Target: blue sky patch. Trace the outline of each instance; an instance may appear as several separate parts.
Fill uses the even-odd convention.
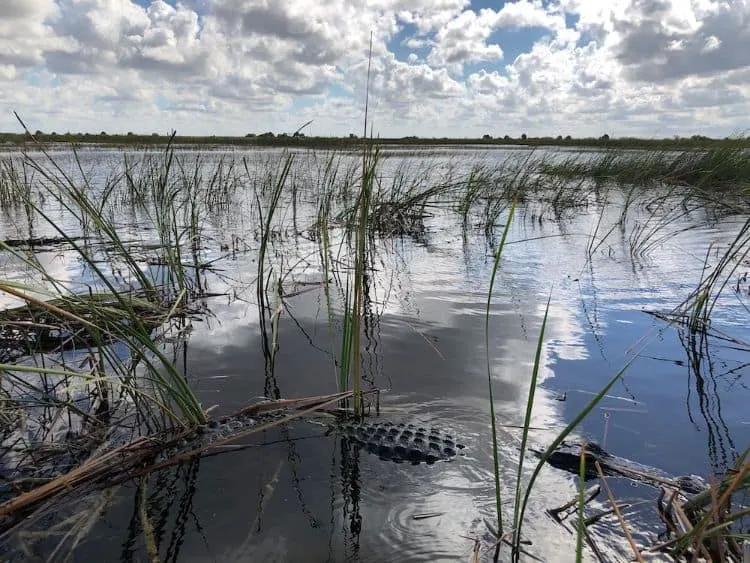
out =
[[[55,74],[51,74],[47,72],[42,68],[37,68],[28,71],[25,76],[26,82],[33,87],[44,88],[53,88],[62,84],[62,80]]]
[[[411,53],[415,53],[420,59],[424,60],[430,52],[431,47],[427,46],[420,48],[413,48],[405,45],[405,41],[412,38],[421,40],[432,39],[435,34],[432,33],[417,37],[417,28],[414,24],[401,22],[400,25],[402,28],[387,44],[388,49],[394,54],[397,60],[404,62],[408,62],[408,57]]]
[[[519,55],[523,53],[528,53],[536,42],[546,36],[551,36],[555,33],[546,28],[534,27],[532,28],[512,29],[504,28],[496,31],[491,34],[487,42],[490,44],[498,44],[503,51],[503,64],[512,64]]]
[[[157,107],[162,110],[167,110],[171,108],[171,103],[168,98],[161,94],[157,94],[155,102]]]

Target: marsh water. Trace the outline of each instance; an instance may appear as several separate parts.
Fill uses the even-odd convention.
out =
[[[491,559],[496,521],[487,373],[489,360],[497,415],[505,517],[510,520],[523,421],[536,349],[548,299],[549,305],[529,446],[543,449],[635,354],[637,358],[573,434],[598,443],[614,454],[679,475],[721,473],[748,444],[750,433],[748,286],[742,279],[750,263],[740,264],[713,311],[710,336],[694,335],[650,313],[669,313],[688,297],[738,232],[746,216],[704,203],[686,203],[678,189],[661,185],[634,199],[628,186],[583,187],[573,203],[554,205],[545,193],[518,203],[497,273],[489,316],[489,350],[485,346],[485,312],[494,256],[509,208],[490,218],[479,209],[464,218],[450,201],[431,201],[419,230],[371,237],[361,365],[364,387],[380,388],[379,419],[445,428],[467,446],[454,461],[415,465],[387,462],[301,419],[240,441],[250,447],[196,460],[150,475],[147,485],[147,508],[162,561],[468,561],[476,538],[483,544],[483,559]],[[275,356],[270,367],[257,305],[258,211],[249,173],[240,176],[230,204],[201,212],[201,259],[212,266],[201,273],[203,314],[193,316],[188,330],[169,346],[179,366],[211,415],[229,414],[263,397],[295,398],[336,392],[336,359],[340,352],[341,310],[327,308],[319,240],[311,234],[319,209],[318,175],[328,155],[297,152],[289,185],[276,212],[267,260],[281,288]],[[96,514],[74,546],[75,559],[107,561],[147,560],[138,509],[138,485],[126,484],[88,496],[61,510],[61,515]],[[545,561],[574,561],[575,537],[544,512],[565,503],[577,494],[575,477],[546,466],[534,487],[524,529],[527,552]],[[482,162],[499,163],[519,151],[453,149],[430,152],[389,151],[380,168],[382,185],[396,185],[394,178],[425,176]],[[655,512],[656,489],[612,477],[611,484],[637,539],[652,540],[664,529]],[[5,537],[5,558],[48,557],[70,529],[45,520],[35,525],[46,534]],[[158,238],[143,214],[122,203],[115,209],[119,235],[142,255],[144,269],[159,268],[147,259]],[[69,247],[38,248],[37,257],[55,278],[84,289],[92,277]],[[272,169],[283,156],[277,150],[234,151],[219,149],[201,154],[207,167],[222,157]],[[122,162],[122,151],[90,149],[80,155],[93,187]],[[608,516],[591,531],[611,561],[629,557],[618,522]],[[19,239],[28,236],[28,219],[22,207],[3,210],[0,237]],[[82,227],[55,202],[47,200],[44,210],[71,234]],[[27,273],[18,261],[0,253],[3,278],[28,282]],[[37,217],[33,236],[55,236],[55,230]],[[66,169],[74,169],[70,153],[54,153]],[[345,236],[332,224],[333,254]],[[184,148],[176,156],[191,160],[199,151]],[[628,205],[624,224],[611,229]],[[537,462],[526,456],[525,475]],[[147,154],[132,150],[133,160]],[[341,157],[357,163],[357,154]]]

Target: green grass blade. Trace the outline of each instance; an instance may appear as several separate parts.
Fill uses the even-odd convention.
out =
[[[503,531],[499,456],[497,442],[497,429],[494,404],[489,346],[489,321],[493,290],[500,259],[503,251],[515,210],[515,201],[511,207],[509,213],[498,248],[495,255],[489,286],[485,317],[485,348],[487,363],[488,392],[490,407],[493,460],[493,467],[495,486],[495,494],[498,530],[498,535],[502,537]]]
[[[542,455],[533,472],[530,479],[525,492],[518,520],[518,526],[516,530],[516,535],[514,539],[514,560],[518,562],[518,557],[520,553],[520,541],[524,515],[533,486],[539,473],[549,457],[570,433],[577,428],[582,421],[609,391],[636,359],[639,356],[635,353],[626,363],[611,379],[602,389],[576,416],[555,439]]]
[[[529,430],[531,426],[531,421],[536,387],[541,361],[541,357],[544,341],[544,337],[552,294],[551,290],[548,298],[537,344],[533,369],[532,376],[528,393],[526,411],[523,426],[522,436],[516,483],[516,490],[514,512],[514,529],[519,530],[519,521],[522,475]]]

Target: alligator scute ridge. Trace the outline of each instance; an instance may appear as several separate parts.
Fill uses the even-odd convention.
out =
[[[406,462],[416,465],[421,463],[432,464],[438,461],[449,461],[460,455],[465,448],[463,444],[456,441],[452,435],[433,427],[418,426],[414,424],[398,423],[387,421],[372,422],[368,421],[353,422],[349,421],[342,421],[330,425],[327,434],[335,433],[348,439],[383,460],[398,463]]]
[[[324,427],[326,435],[337,435],[349,440],[354,444],[367,452],[378,456],[381,460],[416,465],[421,463],[432,464],[439,461],[449,461],[458,456],[462,456],[465,445],[457,441],[452,435],[437,428],[404,423],[394,423],[390,421],[379,421],[325,420],[300,418],[300,420]],[[264,422],[282,417],[284,413],[265,413],[259,416],[226,417],[218,421],[213,421],[201,428],[193,439],[184,440],[163,455],[174,455],[175,450],[186,450],[192,447],[203,447]]]

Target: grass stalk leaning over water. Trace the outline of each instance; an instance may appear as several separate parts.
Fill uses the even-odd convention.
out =
[[[729,246],[720,256],[716,264],[707,276],[703,277],[697,287],[685,301],[680,308],[688,313],[690,330],[694,333],[709,326],[711,315],[720,297],[733,278],[738,269],[742,266],[750,253],[750,218],[748,218],[740,228],[737,234]]]
[[[540,458],[528,482],[519,513],[513,544],[513,561],[517,562],[520,554],[521,534],[525,513],[529,498],[533,489],[534,484],[539,473],[549,457],[570,433],[574,431],[583,420],[604,397],[625,372],[638,356],[638,354],[634,354],[625,364],[610,380],[575,417],[557,436],[540,457]]]

